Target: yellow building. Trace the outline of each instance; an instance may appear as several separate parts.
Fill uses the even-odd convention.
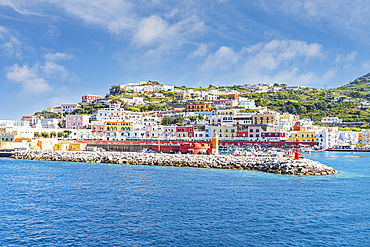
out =
[[[212,110],[211,105],[211,103],[203,103],[201,104],[187,104],[186,107],[186,111],[189,112],[208,112]]]
[[[299,132],[295,133],[292,133],[292,136],[285,142],[296,142],[298,141],[300,143],[317,142],[316,133],[314,132]]]
[[[277,115],[275,114],[260,114],[258,115],[254,115],[253,118],[253,123],[254,125],[265,124],[273,124],[277,122]]]
[[[81,144],[75,143],[71,144],[69,144],[69,146],[68,150],[71,151],[81,151]]]
[[[289,122],[293,121],[294,120],[294,116],[293,114],[285,113],[281,115],[280,116],[280,120],[285,120]]]
[[[133,123],[131,122],[105,122],[105,127],[104,125],[105,131],[132,131],[133,129]]]
[[[234,115],[235,113],[235,111],[231,109],[225,109],[221,110],[217,110],[216,112],[216,115]]]
[[[235,126],[212,126],[212,136],[219,137],[236,137],[237,127]]]
[[[191,98],[188,92],[182,92],[184,93],[180,93],[178,96],[178,99],[181,100],[187,100],[191,99]]]

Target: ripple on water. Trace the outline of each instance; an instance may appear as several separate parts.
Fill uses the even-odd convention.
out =
[[[343,172],[330,176],[285,176],[255,171],[220,170],[165,167],[49,162],[0,159],[0,246],[66,245],[81,246],[100,245],[115,246],[119,245],[154,246],[236,246],[366,246],[368,242],[370,214],[368,209],[370,205],[368,155],[351,155],[347,153],[327,153],[322,152],[304,155]]]

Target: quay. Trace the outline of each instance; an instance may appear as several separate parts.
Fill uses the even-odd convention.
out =
[[[77,151],[16,151],[11,157],[15,159],[54,161],[76,162],[99,163],[137,165],[160,166],[173,166],[182,167],[205,168],[223,169],[256,170],[271,173],[291,175],[328,175],[337,174],[336,170],[318,162],[303,158],[296,160],[289,157],[267,157],[245,156],[215,155],[174,154],[119,152],[99,152]]]
[[[14,154],[14,150],[0,150],[0,157],[10,157]]]

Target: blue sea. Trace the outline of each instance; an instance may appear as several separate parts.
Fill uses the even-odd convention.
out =
[[[370,246],[370,153],[318,152],[303,156],[328,165],[340,171],[338,175],[312,177],[286,176],[253,171],[202,169],[191,168],[72,163],[0,159],[0,246]]]

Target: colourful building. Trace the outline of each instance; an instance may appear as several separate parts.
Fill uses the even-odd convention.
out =
[[[133,123],[131,122],[105,122],[105,131],[132,131],[133,129]]]
[[[212,110],[211,105],[211,103],[203,103],[201,104],[187,104],[186,107],[186,111],[189,112],[208,112]]]
[[[67,115],[66,118],[66,129],[81,129],[85,127],[89,124],[89,116],[85,115]]]
[[[364,133],[360,132],[358,134],[358,141],[359,143],[363,143],[364,137],[363,139],[363,134]]]
[[[219,137],[236,137],[237,135],[237,127],[235,126],[212,126],[212,136]]]
[[[101,99],[101,96],[97,95],[86,95],[82,96],[82,102],[92,102],[96,100]]]
[[[105,127],[104,123],[93,123],[92,126],[92,135],[95,136],[104,136],[105,134]]]
[[[292,136],[286,141],[289,142],[293,142],[306,143],[317,142],[316,133],[314,132],[300,132],[296,133],[292,133]]]
[[[176,127],[176,133],[178,138],[190,138],[194,137],[194,127],[192,126],[179,126],[181,127]]]
[[[264,114],[254,115],[253,118],[253,124],[257,125],[260,124],[275,124],[277,121],[277,114],[271,113],[269,114]]]
[[[224,109],[222,110],[216,110],[216,115],[234,115],[235,113],[235,111],[231,109]]]

